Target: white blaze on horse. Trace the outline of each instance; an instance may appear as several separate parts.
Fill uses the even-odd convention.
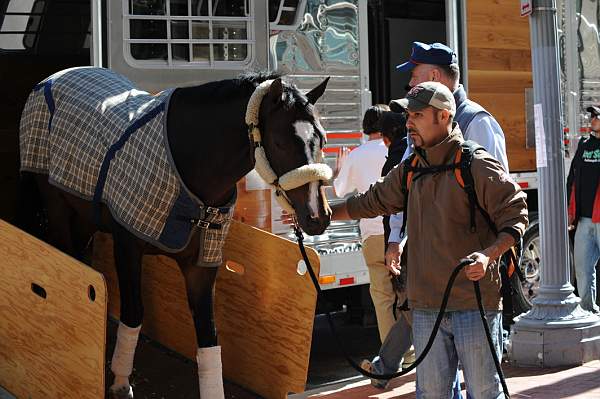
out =
[[[314,104],[325,90],[327,80],[305,95],[276,75],[248,74],[236,79],[213,82],[198,86],[166,90],[154,96],[136,89],[129,80],[106,69],[86,67],[69,69],[55,74],[38,84],[30,95],[23,112],[20,131],[21,166],[24,190],[41,195],[47,226],[47,241],[80,259],[94,232],[99,230],[113,234],[115,264],[119,282],[121,316],[111,366],[115,378],[109,393],[115,398],[132,398],[133,394],[129,381],[143,316],[141,293],[141,262],[143,254],[163,254],[172,257],[178,264],[185,279],[188,301],[194,321],[198,346],[197,357],[201,398],[224,398],[220,351],[213,319],[213,291],[217,268],[222,262],[221,251],[231,219],[236,198],[236,182],[255,167],[261,176],[274,187],[283,207],[295,213],[299,225],[309,234],[321,234],[329,224],[330,212],[322,188],[323,182],[331,178],[331,169],[321,162],[325,140],[324,131],[315,115]],[[37,223],[31,212],[30,228]]]

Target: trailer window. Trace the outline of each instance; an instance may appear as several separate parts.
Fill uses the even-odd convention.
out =
[[[0,48],[4,50],[24,50],[32,48],[36,41],[39,31],[40,20],[44,10],[44,1],[26,0],[20,1],[11,1],[7,6],[6,12],[4,13],[0,30]]]
[[[306,4],[306,0],[269,0],[269,13],[270,29],[275,30],[295,30],[301,22],[302,17]]]
[[[188,68],[221,67],[243,68],[251,62],[253,53],[253,0],[124,0],[124,37],[126,51],[132,65],[142,67]]]
[[[90,15],[89,2],[85,1],[76,2],[67,0],[59,1],[35,0],[13,0],[8,2],[0,3],[0,51],[25,52],[32,54],[70,55],[89,55],[90,29]]]

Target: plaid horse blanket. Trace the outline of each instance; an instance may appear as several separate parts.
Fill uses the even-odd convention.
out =
[[[154,95],[135,89],[133,83],[123,76],[102,68],[82,67],[61,71],[40,82],[29,96],[22,115],[20,129],[21,170],[48,174],[50,183],[82,198],[106,204],[117,221],[138,237],[166,251],[177,252],[186,247],[195,229],[200,228],[203,242],[199,264],[214,266],[221,263],[221,251],[233,213],[235,198],[227,206],[220,208],[207,207],[186,188],[177,171],[169,150],[166,129],[168,102],[173,90],[167,90]]]

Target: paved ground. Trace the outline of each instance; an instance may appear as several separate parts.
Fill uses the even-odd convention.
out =
[[[503,369],[507,377],[507,383],[512,399],[518,399],[532,398],[539,399],[561,399],[572,398],[585,399],[600,398],[600,361],[593,361],[579,367],[546,369],[532,368],[517,368],[503,365]],[[361,378],[361,379],[306,392],[300,395],[291,395],[290,399],[318,398],[323,399],[356,399],[360,398],[395,399],[410,399],[415,398],[415,372],[394,380],[386,391],[371,387],[368,380]]]
[[[346,365],[344,360],[337,352],[334,341],[327,330],[325,320],[321,317],[316,317],[306,393],[290,395],[288,399],[356,399],[360,398],[395,399],[415,399],[415,373],[410,374],[392,381],[388,390],[384,391],[371,387],[368,380],[360,376]],[[142,337],[136,356],[136,366],[132,378],[135,385],[136,399],[153,398],[178,399],[198,399],[198,393],[195,364],[155,343]],[[512,399],[538,398],[542,399],[577,398],[593,398],[600,399],[600,361],[594,361],[579,367],[550,369],[516,368],[503,365]],[[369,356],[378,349],[376,326],[366,328],[355,325],[344,326],[339,319],[341,334],[354,359],[358,361]],[[226,399],[261,399],[260,397],[226,381],[225,387]],[[109,323],[107,354],[111,353],[117,323]],[[14,399],[13,397],[0,389],[0,399]]]

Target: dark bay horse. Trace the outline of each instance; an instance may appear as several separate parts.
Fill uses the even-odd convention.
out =
[[[154,96],[135,90],[131,82],[112,72],[98,68],[77,68],[57,73],[39,84],[31,94],[22,116],[20,137],[22,178],[42,196],[47,222],[47,240],[59,249],[80,258],[93,233],[99,230],[111,233],[114,241],[114,255],[120,290],[121,312],[117,341],[111,364],[115,379],[110,391],[112,398],[132,398],[133,394],[129,382],[135,349],[144,311],[141,296],[141,261],[144,254],[166,254],[177,262],[185,279],[189,306],[194,319],[198,348],[198,369],[201,398],[223,398],[220,354],[213,317],[213,289],[219,261],[201,263],[202,237],[210,232],[214,219],[208,221],[173,217],[171,213],[183,207],[185,212],[198,215],[198,207],[204,207],[203,216],[223,209],[226,216],[235,200],[235,183],[253,169],[259,154],[270,167],[277,190],[295,211],[298,223],[309,234],[321,234],[328,225],[330,212],[321,189],[322,182],[328,178],[320,161],[325,138],[324,131],[315,115],[314,104],[326,88],[327,80],[305,95],[292,85],[273,74],[246,74],[236,79],[219,81],[193,87],[177,88]],[[152,167],[146,167],[151,160],[138,160],[135,155],[150,157],[161,150],[150,146],[150,142],[164,140],[168,160],[178,181],[175,185]],[[145,197],[152,199],[173,187],[177,202],[166,211],[166,227],[153,236],[148,227],[156,214],[161,214],[161,200],[139,205]],[[154,186],[161,190],[148,191],[140,169],[152,169]],[[137,208],[145,221],[141,224],[138,216],[130,219],[142,227],[132,227],[126,223],[130,205]],[[147,136],[138,127],[153,124],[163,130],[156,136]],[[304,180],[296,171],[314,167],[321,171]],[[74,161],[75,167],[69,166],[72,158],[85,150],[97,155]],[[162,107],[164,123],[154,122],[158,111],[148,118],[145,113]],[[142,191],[129,203],[122,204],[124,192]],[[78,192],[68,185],[70,180],[80,180],[86,189]],[[119,114],[115,106],[122,103],[130,104],[129,108]],[[143,150],[129,150],[130,141],[137,141]],[[187,240],[172,240],[181,231],[187,232]],[[257,130],[247,124],[249,120],[255,120]],[[120,114],[125,119],[111,125]],[[110,194],[118,200],[111,202],[107,199]],[[82,136],[89,136],[89,142],[83,142]],[[42,155],[32,155],[33,149]]]

